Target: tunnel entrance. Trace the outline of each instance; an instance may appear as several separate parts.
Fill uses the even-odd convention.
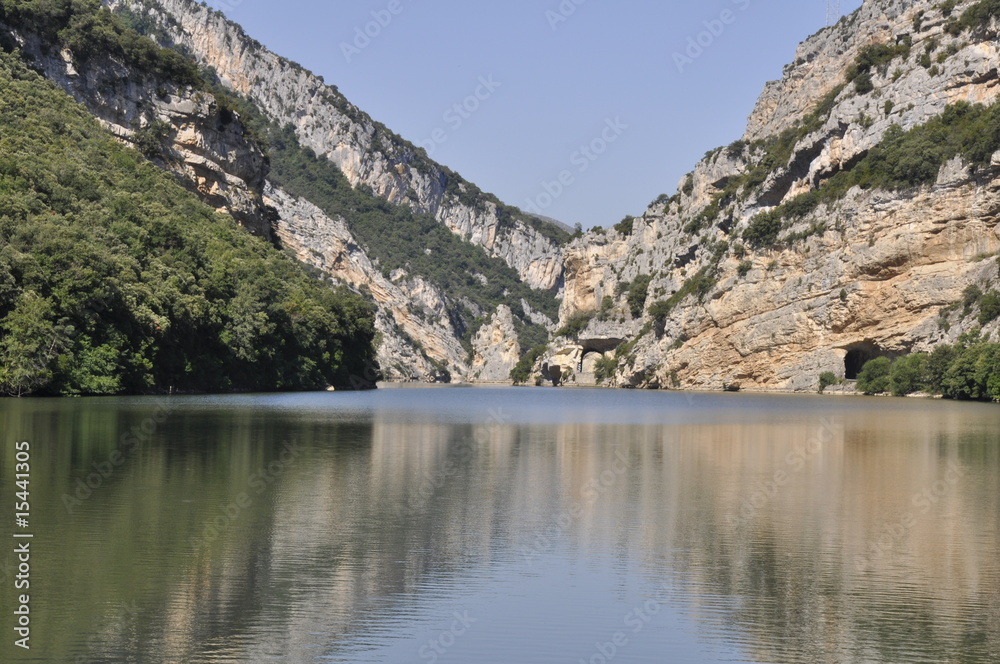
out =
[[[845,357],[845,378],[848,380],[856,380],[864,365],[871,360],[883,356],[890,356],[890,353],[886,352],[873,342],[866,341],[857,344],[853,344],[846,349],[847,353]]]

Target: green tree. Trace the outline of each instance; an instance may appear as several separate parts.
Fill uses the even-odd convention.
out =
[[[632,316],[636,318],[640,317],[644,309],[646,300],[648,296],[648,290],[652,277],[649,275],[638,275],[631,283],[628,288],[626,298],[627,303]]]
[[[979,344],[968,347],[960,348],[945,374],[943,395],[948,398],[962,400],[977,400],[985,396],[986,392],[985,382],[981,382],[978,370],[983,349]]]
[[[838,384],[841,381],[835,373],[828,371],[820,374],[818,392],[823,393],[827,387]]]
[[[879,394],[889,391],[890,385],[891,361],[886,357],[878,357],[867,362],[863,367],[857,379],[857,389],[865,394],[870,395]]]
[[[360,386],[375,380],[373,308],[361,296],[319,281],[301,265],[206,206],[168,175],[148,163],[138,152],[120,145],[68,95],[29,70],[15,53],[0,53],[0,274],[0,392],[7,394],[108,394],[176,391],[293,390]]]
[[[0,390],[7,395],[20,396],[32,393],[49,384],[53,378],[55,364],[67,341],[69,329],[54,322],[55,308],[52,303],[33,291],[26,291],[19,299],[13,311],[8,314],[0,325],[3,334],[0,340]]]
[[[901,357],[892,363],[890,378],[890,390],[894,396],[905,396],[925,389],[928,358],[926,354],[917,353]]]
[[[947,345],[942,345],[935,348],[928,358],[925,370],[925,386],[928,391],[933,394],[943,394],[945,389],[945,378],[949,368],[957,355],[957,351],[953,346]]]

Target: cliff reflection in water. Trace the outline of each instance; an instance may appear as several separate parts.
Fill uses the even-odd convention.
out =
[[[58,435],[31,412],[7,422],[70,446],[53,445],[47,472],[59,481],[41,497],[54,522],[37,573],[48,582],[39,595],[38,629],[52,635],[54,652],[104,661],[259,661],[274,655],[305,662],[327,657],[376,662],[387,643],[419,634],[421,615],[443,597],[469,597],[498,578],[528,578],[553,565],[617,574],[623,588],[641,580],[645,594],[697,626],[697,641],[719,643],[754,661],[994,661],[1000,649],[1000,463],[995,410],[962,404],[901,405],[878,411],[851,403],[777,401],[756,417],[726,417],[724,400],[676,417],[659,414],[646,424],[478,420],[373,410],[229,404],[181,408],[98,490],[69,515],[62,504],[79,476],[113,448],[114,435],[146,417],[141,407],[65,411]],[[532,613],[530,595],[515,610]],[[480,633],[504,628],[495,622]],[[681,400],[661,407],[682,409]]]

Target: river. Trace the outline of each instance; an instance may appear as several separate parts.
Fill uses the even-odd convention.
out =
[[[441,388],[349,393],[151,398],[3,400],[0,405],[4,450],[0,465],[10,525],[3,536],[30,533],[30,651],[15,646],[17,556],[9,550],[2,559],[3,662],[207,663],[312,662],[465,664],[691,662],[871,663],[1000,662],[1000,408],[992,405],[901,399],[514,388]],[[14,525],[15,442],[30,443],[30,524],[22,530]]]

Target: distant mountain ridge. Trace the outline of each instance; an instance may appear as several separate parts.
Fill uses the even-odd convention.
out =
[[[1000,251],[1000,113],[994,105],[1000,89],[997,4],[993,1],[868,0],[856,12],[805,40],[781,80],[767,83],[742,138],[707,153],[672,194],[659,197],[642,215],[584,233],[506,205],[442,166],[349,103],[332,85],[262,47],[219,13],[189,0],[110,0],[104,3],[133,27],[196,61],[209,84],[196,117],[156,90],[133,86],[117,99],[101,92],[109,72],[77,71],[72,47],[58,54],[24,43],[52,80],[71,92],[124,141],[150,146],[153,161],[181,176],[191,190],[336,282],[346,284],[375,301],[378,359],[390,380],[504,381],[509,374],[528,381],[692,389],[813,390],[821,375],[852,379],[867,360],[986,343],[1000,334],[998,255]],[[221,133],[203,120],[215,113],[226,119]]]

